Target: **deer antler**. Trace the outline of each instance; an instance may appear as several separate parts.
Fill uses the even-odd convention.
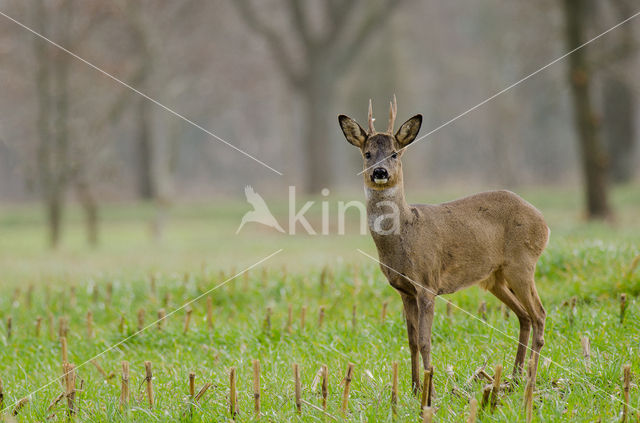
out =
[[[395,94],[394,93],[393,102],[390,102],[389,121],[387,131],[388,133],[393,135],[393,129],[397,112],[397,103]]]
[[[369,134],[371,134],[375,133],[373,113],[372,112],[372,102],[370,98],[369,100],[368,118],[368,122]]]

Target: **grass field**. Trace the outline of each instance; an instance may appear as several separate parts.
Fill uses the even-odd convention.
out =
[[[253,420],[252,359],[260,359],[263,421],[311,421],[331,419],[307,404],[296,413],[292,364],[300,365],[303,400],[321,407],[321,396],[310,387],[322,363],[329,368],[328,415],[352,421],[393,421],[390,400],[391,362],[400,362],[398,421],[418,421],[419,400],[411,396],[408,347],[399,297],[384,279],[376,263],[356,252],[356,247],[376,256],[372,240],[353,231],[347,236],[282,236],[256,228],[232,237],[246,205],[231,203],[221,206],[173,207],[163,243],[149,243],[147,222],[154,211],[149,207],[119,205],[105,209],[102,244],[96,251],[84,248],[80,218],[73,210],[63,248],[51,253],[43,246],[43,225],[37,209],[26,207],[0,209],[0,261],[3,293],[0,297],[0,373],[7,416],[15,402],[42,387],[17,414],[18,421],[66,420],[66,400],[47,408],[63,390],[58,379],[62,373],[61,345],[58,336],[60,316],[68,319],[68,360],[77,366],[76,420],[88,421],[229,421],[229,368],[237,368],[238,421]],[[585,224],[578,216],[579,195],[571,191],[525,192],[523,196],[541,208],[552,228],[552,239],[537,268],[537,286],[548,315],[534,406],[536,421],[619,422],[622,405],[622,365],[629,363],[633,372],[630,407],[640,408],[640,323],[640,268],[633,271],[632,262],[640,253],[640,190],[629,186],[613,193],[619,219],[615,225]],[[448,316],[445,302],[438,299],[433,330],[433,362],[435,370],[435,421],[459,422],[467,418],[469,397],[480,399],[484,381],[467,382],[478,367],[486,365],[489,375],[496,364],[502,364],[509,375],[515,354],[518,325],[513,313],[506,320],[497,299],[475,287],[447,297],[456,306]],[[480,413],[477,421],[523,421],[523,384],[502,395],[496,411]],[[167,318],[161,331],[154,325],[136,336],[140,309],[146,326],[154,322],[161,307],[168,313],[201,296],[188,306],[193,310],[188,331],[184,331],[186,312],[183,308]],[[131,406],[120,409],[121,361],[130,361]],[[342,380],[349,362],[355,364],[347,415],[341,416]],[[152,361],[155,404],[150,410],[145,397],[144,360]],[[190,406],[189,373],[196,373],[196,390],[207,382],[214,384],[196,404]],[[259,266],[207,293],[233,275],[282,247],[283,251]],[[580,342],[585,335],[591,342],[590,370],[585,363]],[[620,323],[619,294],[629,296],[624,323]],[[486,322],[467,315],[463,309],[475,316],[482,300],[487,304]],[[96,361],[114,377],[106,380],[88,360],[100,354]],[[213,328],[207,325],[207,297],[213,305]],[[87,334],[86,312],[93,313],[93,335]],[[451,195],[435,195],[410,200],[438,201]],[[287,328],[289,305],[294,317],[290,332]],[[318,327],[319,308],[324,306],[324,323]],[[381,312],[384,302],[389,302],[386,318],[382,321]],[[305,328],[300,327],[302,307],[306,307]],[[42,320],[39,337],[34,324],[39,316]],[[320,284],[322,269],[327,269],[326,282]],[[566,304],[577,297],[575,310]],[[155,290],[150,283],[150,274],[155,274]],[[284,205],[274,208],[278,214],[287,209]],[[101,353],[131,335],[129,340]],[[634,410],[630,422],[640,417]],[[6,326],[11,317],[11,336]]]

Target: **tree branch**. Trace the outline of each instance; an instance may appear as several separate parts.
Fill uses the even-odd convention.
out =
[[[599,54],[595,54],[587,61],[592,68],[605,67],[615,62],[625,60],[631,60],[636,53],[640,44],[636,39],[633,25],[626,24],[617,29],[614,35],[612,33],[613,39],[609,44],[610,47]],[[630,4],[622,0],[619,0],[608,3],[613,10],[615,17],[620,20],[625,19],[632,15],[633,11]]]
[[[391,15],[395,7],[402,3],[402,0],[386,0],[378,8],[372,9],[368,16],[364,19],[360,26],[357,30],[355,35],[350,42],[343,43],[344,46],[338,54],[336,62],[336,68],[340,70],[346,69],[353,61],[356,56],[356,54],[371,37],[371,33],[375,27],[383,22],[385,18]]]
[[[595,69],[608,66],[617,62],[624,60],[630,60],[632,56],[636,53],[640,47],[640,43],[629,40],[623,42],[615,45],[603,53],[595,55],[591,58],[589,58],[588,63],[591,68]]]
[[[284,45],[284,41],[281,36],[263,22],[257,15],[252,7],[247,0],[232,0],[232,3],[237,7],[240,17],[246,22],[249,27],[264,38],[269,45],[275,57],[276,64],[279,66],[283,73],[287,78],[288,82],[297,88],[302,86],[303,77],[295,70],[293,64],[286,51]]]
[[[65,46],[71,49],[76,48],[77,44],[87,39],[92,33],[96,33],[101,25],[107,22],[106,18],[110,15],[110,10],[100,2],[96,1],[92,3],[87,3],[88,10],[84,13],[88,18],[85,23],[79,26],[74,31],[74,36],[72,40],[74,42],[69,46]]]
[[[312,48],[311,44],[313,44],[310,33],[308,29],[308,23],[305,16],[302,6],[302,0],[288,0],[289,8],[291,12],[291,17],[292,23],[295,29],[298,33],[299,37],[305,46],[305,52]]]
[[[350,14],[357,2],[356,0],[325,0],[325,5],[329,19],[330,19],[331,27],[323,41],[323,45],[332,45],[340,36],[344,31],[347,26],[345,23]]]

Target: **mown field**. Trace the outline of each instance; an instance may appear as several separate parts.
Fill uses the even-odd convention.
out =
[[[62,356],[60,337],[60,318],[67,320],[68,361],[77,366],[76,421],[229,421],[232,417],[229,411],[229,369],[237,369],[237,421],[253,421],[252,359],[260,360],[262,421],[348,420],[353,421],[418,421],[419,400],[411,394],[408,347],[399,297],[386,282],[375,262],[356,252],[356,247],[376,256],[371,240],[353,233],[345,237],[280,236],[257,228],[232,238],[246,205],[176,207],[169,219],[166,236],[160,244],[149,243],[144,223],[153,212],[145,207],[112,206],[104,212],[103,244],[94,252],[83,248],[80,219],[73,210],[64,246],[53,254],[43,247],[42,222],[33,207],[0,210],[0,255],[2,294],[0,298],[0,374],[4,396],[4,416],[8,419],[19,399],[30,398],[15,417],[18,421],[66,421],[67,399],[51,405],[61,392]],[[535,421],[619,422],[622,409],[622,365],[631,364],[630,421],[638,420],[640,360],[640,267],[633,269],[634,258],[640,256],[640,195],[635,187],[616,191],[617,225],[584,224],[574,206],[579,200],[575,192],[525,193],[525,197],[543,210],[552,228],[552,240],[537,269],[537,286],[548,315],[534,404]],[[445,302],[438,299],[433,330],[433,359],[436,396],[434,421],[459,422],[467,418],[470,397],[480,400],[485,380],[468,381],[481,365],[491,375],[496,364],[502,364],[510,375],[519,327],[512,312],[506,319],[498,300],[475,287],[448,297],[455,305],[448,314]],[[495,411],[484,410],[477,421],[523,421],[523,383],[502,395]],[[299,364],[303,400],[320,408],[323,402],[318,388],[312,391],[313,380],[323,363],[329,371],[327,415],[305,403],[300,414],[296,410],[292,364]],[[131,399],[127,407],[121,405],[121,361],[129,361]],[[344,374],[349,363],[355,364],[347,414],[341,414]],[[399,400],[395,419],[391,407],[391,364],[399,361]],[[155,402],[151,409],[146,398],[145,361],[151,361]],[[189,373],[194,372],[196,392],[206,383],[213,384],[196,403],[189,396]],[[230,277],[282,247],[280,254],[234,279]],[[592,345],[589,367],[582,354],[581,337],[588,337]],[[161,330],[153,323],[161,308],[170,313]],[[620,293],[628,294],[624,322],[620,322]],[[486,301],[486,322],[477,311],[482,301]],[[94,359],[108,373],[106,379],[89,360]],[[212,304],[212,326],[208,325],[207,302]],[[186,308],[192,309],[189,326],[185,332]],[[91,334],[87,327],[87,312],[92,314]],[[325,311],[322,325],[318,325],[321,308]],[[385,319],[381,316],[384,302],[388,304]],[[289,329],[289,306],[294,317]],[[41,319],[39,335],[35,325]]]

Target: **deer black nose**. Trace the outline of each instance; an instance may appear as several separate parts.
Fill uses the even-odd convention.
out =
[[[377,168],[375,168],[372,173],[373,179],[380,179],[380,180],[384,179],[388,179],[388,174],[387,170],[381,167]]]

